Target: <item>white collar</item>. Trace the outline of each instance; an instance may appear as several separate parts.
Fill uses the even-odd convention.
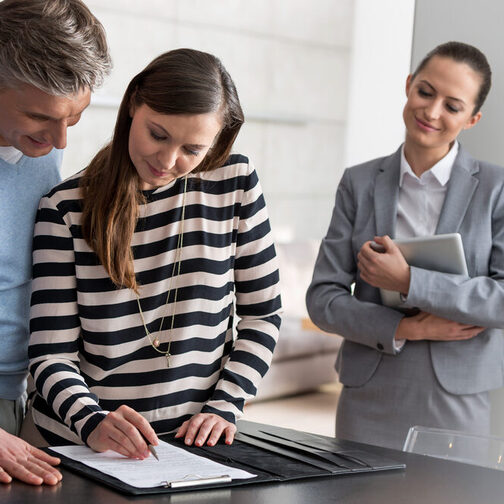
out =
[[[432,167],[419,177],[412,171],[411,167],[405,157],[404,150],[404,143],[401,149],[400,176],[400,181],[399,185],[402,186],[405,173],[408,173],[412,176],[418,179],[423,177],[427,173],[431,173],[442,186],[446,185],[449,180],[455,159],[459,150],[459,144],[456,139],[454,143],[447,154]]]
[[[10,146],[0,146],[0,159],[1,159],[10,164],[16,164],[23,155],[23,153],[14,147]]]

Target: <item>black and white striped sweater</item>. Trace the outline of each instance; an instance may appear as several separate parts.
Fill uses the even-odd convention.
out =
[[[172,431],[197,412],[214,412],[232,422],[239,416],[245,401],[256,393],[258,383],[269,367],[279,330],[281,306],[277,263],[265,203],[256,173],[245,156],[232,155],[224,166],[208,173],[189,175],[187,193],[180,275],[174,279],[178,292],[173,332],[169,330],[173,311],[173,286],[169,302],[165,305],[180,228],[184,181],[180,179],[158,189],[146,192],[147,202],[142,208],[132,241],[135,271],[140,285],[141,306],[149,331],[161,341],[160,350],[165,350],[171,339],[171,361],[168,369],[165,357],[154,350],[145,334],[134,291],[115,287],[95,255],[81,236],[80,173],[60,184],[41,200],[35,228],[33,286],[31,305],[30,369],[37,391],[33,404],[34,422],[50,444],[82,443],[108,412],[126,404],[142,414],[158,433]],[[162,333],[157,333],[163,314],[165,318]]]

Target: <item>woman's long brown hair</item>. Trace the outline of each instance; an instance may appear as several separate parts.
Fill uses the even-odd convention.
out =
[[[219,60],[210,54],[189,49],[179,49],[162,54],[153,61],[130,82],[120,106],[112,141],[96,155],[86,169],[81,179],[82,201],[82,231],[83,237],[96,254],[114,284],[119,288],[130,288],[138,293],[138,285],[134,270],[131,242],[138,218],[140,206],[144,201],[137,172],[130,159],[128,146],[131,123],[130,108],[145,104],[156,112],[169,115],[194,114],[203,114],[217,111],[222,114],[222,127],[212,147],[194,172],[209,171],[221,166],[228,157],[235,139],[244,120],[236,89],[231,78]]]

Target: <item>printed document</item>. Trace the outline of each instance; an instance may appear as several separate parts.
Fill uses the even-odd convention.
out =
[[[79,445],[51,447],[51,450],[116,478],[132,486],[139,488],[146,488],[163,486],[175,481],[188,481],[228,476],[232,479],[243,479],[252,478],[257,476],[245,471],[221,464],[169,444],[160,440],[155,448],[158,455],[159,461],[152,455],[143,460],[131,459],[112,451],[98,453],[86,446]]]

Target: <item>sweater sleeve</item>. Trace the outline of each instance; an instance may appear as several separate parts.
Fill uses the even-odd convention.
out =
[[[55,204],[46,196],[40,202],[35,225],[33,248],[33,278],[30,319],[30,329],[31,333],[29,349],[30,369],[38,394],[44,399],[51,410],[74,432],[85,442],[89,435],[108,412],[102,410],[95,395],[91,393],[79,371],[80,320],[78,313],[75,267],[75,255],[73,238],[69,227]]]
[[[237,326],[237,334],[228,359],[222,370],[213,395],[204,407],[203,412],[216,413],[232,423],[241,415],[245,401],[256,394],[258,384],[269,368],[274,348],[279,335],[281,306],[278,265],[264,198],[255,169],[249,167],[239,214],[234,272],[235,282],[236,310],[239,320]]]

